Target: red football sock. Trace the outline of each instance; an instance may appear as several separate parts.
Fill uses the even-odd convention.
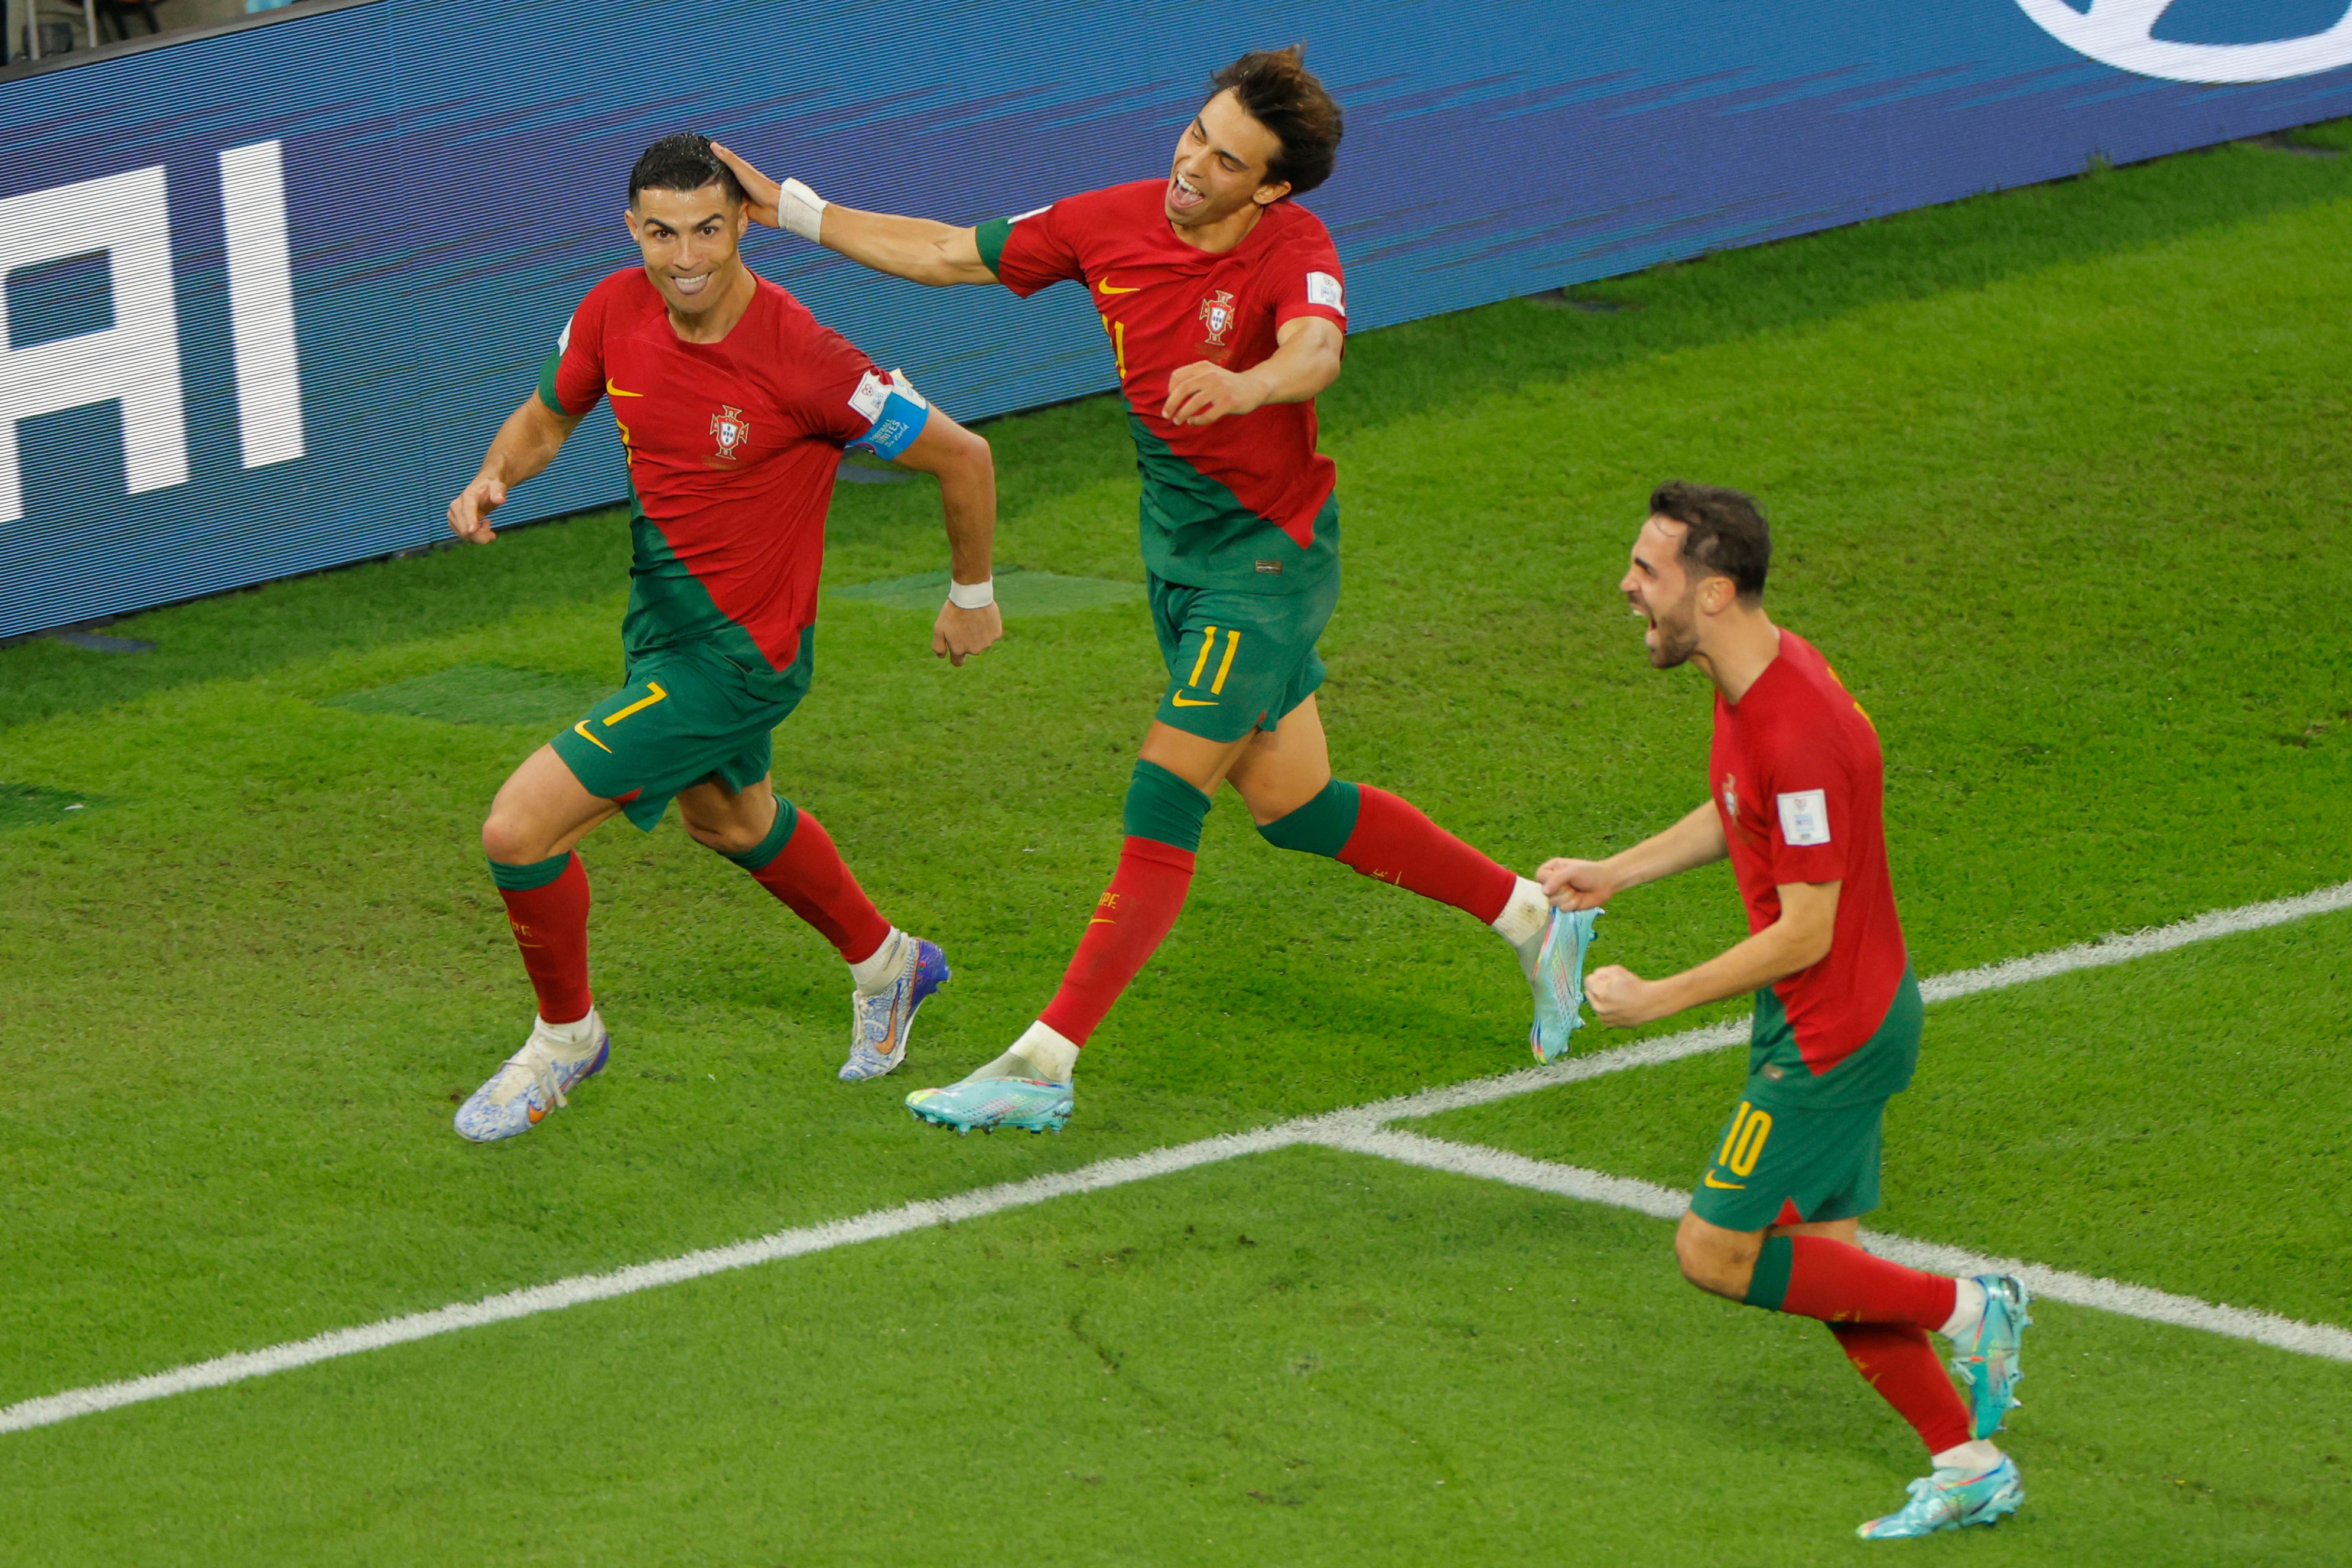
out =
[[[789,837],[772,859],[751,872],[753,879],[836,947],[845,961],[855,963],[872,956],[887,938],[891,929],[856,881],[822,824],[805,809],[800,809]]]
[[[1040,1021],[1076,1045],[1083,1046],[1119,995],[1171,930],[1188,892],[1196,858],[1194,853],[1150,839],[1132,836],[1126,837],[1118,868],[1078,944],[1056,994],[1040,1016]]]
[[[1926,1330],[1910,1323],[1831,1322],[1828,1326],[1862,1375],[1917,1432],[1931,1456],[1970,1441],[1970,1421],[1966,1409],[1930,1342]]]
[[[572,1023],[584,1017],[593,1006],[588,977],[587,924],[592,895],[583,864],[575,851],[555,880],[530,889],[499,889],[521,956],[537,995],[539,1016],[551,1024]]]
[[[1939,1329],[1952,1316],[1958,1282],[1949,1277],[1915,1270],[1874,1256],[1854,1246],[1819,1236],[1791,1236],[1792,1256],[1788,1288],[1779,1310],[1830,1321],[1912,1325],[1923,1329]]]
[[[1397,885],[1462,910],[1490,924],[1502,914],[1516,884],[1515,874],[1442,828],[1404,799],[1369,785],[1359,785],[1360,805],[1354,830],[1336,858],[1361,874]]]

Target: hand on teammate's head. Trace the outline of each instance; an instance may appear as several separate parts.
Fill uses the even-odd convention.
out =
[[[711,150],[734,173],[744,190],[748,212],[754,222],[769,226],[778,226],[778,198],[781,193],[781,183],[763,174],[748,161],[723,144],[713,142]]]

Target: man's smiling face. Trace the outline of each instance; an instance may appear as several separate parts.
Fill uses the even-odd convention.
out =
[[[716,182],[691,192],[649,187],[638,191],[626,220],[643,255],[646,272],[674,313],[684,318],[698,315],[728,299],[741,267],[738,245],[750,222],[747,210]]]
[[[1697,580],[1683,561],[1681,546],[1687,525],[1654,514],[1645,522],[1633,545],[1628,569],[1619,585],[1635,612],[1647,622],[1643,641],[1650,661],[1655,668],[1670,668],[1683,664],[1697,650],[1699,640],[1696,601]]]
[[[1254,203],[1267,206],[1289,192],[1287,182],[1267,183],[1267,169],[1281,151],[1281,141],[1243,108],[1237,96],[1228,89],[1208,100],[1180,137],[1165,194],[1164,212],[1169,223],[1180,228],[1202,228],[1217,224]]]

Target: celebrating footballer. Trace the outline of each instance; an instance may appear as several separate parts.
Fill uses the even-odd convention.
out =
[[[843,450],[856,446],[939,478],[955,583],[933,628],[933,651],[960,665],[1002,634],[989,584],[996,497],[990,448],[743,263],[737,247],[748,223],[742,188],[702,137],[680,133],[654,143],[631,171],[625,222],[643,260],[604,279],[579,304],[534,394],[504,423],[474,480],[449,506],[449,525],[464,540],[491,542],[490,514],[513,487],[544,469],[598,401],[610,399],[628,465],[634,546],[623,687],[523,762],[496,795],[481,837],[538,1003],[528,1040],[456,1113],[457,1131],[478,1142],[528,1131],[606,1061],[611,1041],[588,984],[589,884],[575,846],[615,815],[649,832],[675,798],[689,835],[740,867],[835,948],[852,971],[853,1026],[845,1080],[886,1074],[902,1059],[916,1010],[950,975],[940,948],[899,931],[877,912],[814,816],[772,791],[770,733],[804,697],[812,679],[824,520]]]
[[[1342,133],[1342,110],[1293,49],[1249,53],[1213,76],[1209,98],[1181,132],[1166,174],[1071,196],[1039,210],[969,227],[846,208],[791,178],[779,184],[721,147],[751,197],[753,215],[880,271],[926,284],[1003,286],[1024,297],[1065,280],[1085,289],[1100,315],[1142,476],[1139,530],[1151,614],[1168,679],[1124,798],[1124,848],[1055,994],[1010,1049],[956,1085],[908,1097],[919,1117],[960,1128],[1060,1128],[1074,1108],[1073,1070],[1081,1048],[1172,927],[1184,902],[1213,793],[1230,783],[1268,843],[1324,857],[1469,912],[1507,940],[1536,994],[1535,1051],[1547,1061],[1563,1051],[1574,1025],[1573,980],[1591,930],[1590,911],[1554,917],[1538,887],[1445,831],[1398,795],[1333,777],[1316,692],[1326,673],[1316,645],[1339,598],[1339,531],[1333,462],[1317,452],[1314,399],[1340,374],[1346,322],[1343,273],[1326,227],[1297,203],[1330,174]]]
[[[1589,975],[1585,993],[1601,1022],[1629,1027],[1751,991],[1755,1001],[1748,1079],[1675,1237],[1676,1259],[1694,1286],[1738,1302],[1823,1321],[1866,1380],[1919,1433],[1933,1464],[1901,1510],[1862,1525],[1865,1539],[1902,1538],[1999,1520],[2023,1500],[2018,1467],[1990,1440],[2013,1405],[2028,1292],[2008,1276],[1956,1279],[1913,1270],[1860,1247],[1857,1217],[1878,1205],[1882,1121],[1888,1099],[1909,1085],[1921,1047],[1922,1006],[1893,899],[1882,820],[1883,762],[1874,726],[1818,650],[1771,621],[1762,605],[1771,547],[1768,523],[1749,496],[1717,487],[1671,482],[1654,492],[1620,589],[1643,619],[1649,662],[1662,669],[1696,663],[1716,688],[1708,798],[1667,829],[1604,860],[1553,859],[1539,868],[1543,888],[1563,910],[1591,910],[1634,887],[1729,857],[1750,935],[1718,956],[1676,975],[1647,981],[1615,964]],[[1971,1396],[1964,1406],[1928,1340],[1932,1331],[1952,1341]]]

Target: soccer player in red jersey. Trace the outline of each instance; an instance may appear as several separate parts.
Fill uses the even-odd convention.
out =
[[[603,279],[578,306],[535,394],[504,423],[474,480],[449,506],[451,529],[478,544],[493,540],[488,516],[515,485],[543,470],[599,398],[611,398],[629,468],[634,551],[623,688],[526,760],[498,792],[481,837],[539,1005],[528,1041],[456,1114],[457,1131],[480,1142],[531,1128],[606,1059],[610,1038],[592,1000],[587,958],[588,883],[574,846],[615,815],[649,832],[675,797],[690,835],[736,863],[835,947],[853,973],[853,1037],[844,1079],[877,1076],[898,1065],[916,1009],[950,974],[938,946],[901,932],[877,913],[814,816],[772,793],[770,735],[809,689],[825,514],[844,448],[861,447],[940,479],[955,584],[934,628],[933,651],[959,665],[1002,633],[988,584],[996,500],[989,447],[744,265],[737,247],[747,225],[742,189],[703,137],[677,134],[651,146],[630,174],[627,224],[644,261]]]
[[[973,229],[829,205],[796,179],[779,184],[721,147],[751,196],[753,214],[885,273],[929,284],[1003,285],[1024,296],[1065,280],[1086,288],[1100,315],[1126,402],[1143,483],[1139,527],[1153,620],[1170,679],[1126,795],[1124,850],[1055,995],[1010,1050],[954,1088],[908,1097],[918,1116],[957,1127],[1059,1127],[1072,1108],[1071,1074],[1080,1048],[1174,923],[1188,889],[1204,817],[1220,783],[1233,784],[1263,837],[1277,846],[1322,855],[1472,913],[1511,942],[1538,996],[1538,1054],[1563,1050],[1575,1014],[1543,980],[1547,931],[1574,928],[1551,952],[1580,958],[1591,918],[1555,922],[1538,888],[1446,832],[1395,795],[1333,778],[1315,692],[1326,672],[1315,647],[1339,597],[1339,536],[1334,464],[1317,451],[1314,398],[1339,374],[1346,321],[1342,269],[1324,225],[1295,202],[1328,175],[1341,134],[1341,110],[1292,49],[1248,54],[1213,78],[1211,97],[1181,132],[1167,175],[1091,192]]]
[[[1750,498],[1734,490],[1674,482],[1655,490],[1620,588],[1648,624],[1643,642],[1656,668],[1696,663],[1716,685],[1709,799],[1667,830],[1604,860],[1551,859],[1538,875],[1560,908],[1592,909],[1633,887],[1729,857],[1751,934],[1718,957],[1654,982],[1612,964],[1588,977],[1586,994],[1601,1023],[1630,1027],[1748,991],[1756,998],[1748,1081],[1676,1236],[1677,1260],[1691,1283],[1729,1300],[1824,1321],[1865,1379],[1919,1432],[1934,1465],[1901,1510],[1860,1527],[1865,1539],[1902,1538],[1998,1520],[2023,1500],[2017,1467],[1990,1440],[2011,1405],[2028,1293],[2010,1276],[1957,1279],[1903,1268],[1861,1249],[1857,1216],[1877,1206],[1883,1110],[1912,1079],[1921,1039],[1922,1007],[1893,898],[1882,822],[1883,762],[1874,726],[1817,650],[1771,621],[1761,605],[1771,546],[1768,525]],[[1971,1395],[1964,1407],[1930,1344],[1931,1331],[1952,1340]]]

